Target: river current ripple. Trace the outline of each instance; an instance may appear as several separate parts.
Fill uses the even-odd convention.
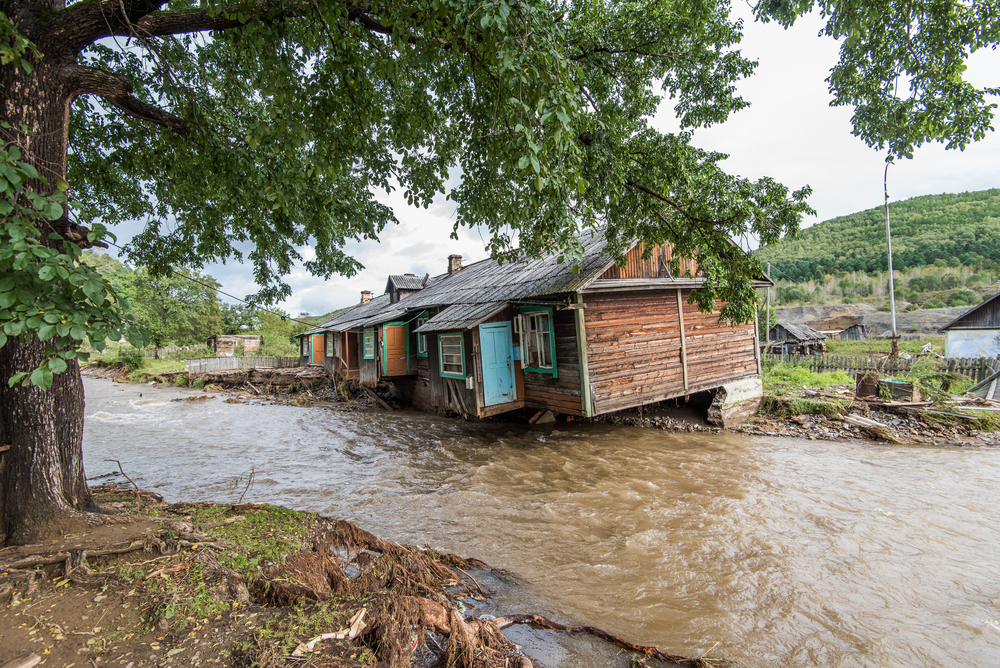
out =
[[[501,589],[498,606],[508,613],[536,612],[565,623],[596,626],[636,642],[691,656],[720,643],[712,655],[750,666],[1000,666],[1000,451],[992,449],[912,447],[664,432],[593,424],[520,425],[467,423],[409,411],[386,413],[224,403],[221,397],[203,402],[170,402],[199,392],[88,379],[84,456],[89,477],[117,471],[117,459],[131,478],[171,500],[237,500],[252,468],[255,481],[245,500],[274,503],[348,519],[388,539],[475,557],[513,572],[517,585]],[[546,666],[629,666],[629,659],[597,641],[520,628],[510,635]]]

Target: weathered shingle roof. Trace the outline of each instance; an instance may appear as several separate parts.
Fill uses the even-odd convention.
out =
[[[364,322],[377,314],[390,305],[390,298],[388,294],[384,294],[372,299],[368,302],[359,304],[347,310],[340,313],[306,333],[316,333],[328,331],[346,331],[363,326]]]
[[[412,275],[390,275],[387,282],[386,292],[392,292],[393,289],[400,290],[420,290],[426,287],[424,277]],[[436,279],[427,277],[427,286]]]
[[[799,341],[823,339],[827,338],[824,334],[813,328],[803,324],[789,323],[780,323],[774,326],[776,328],[780,327],[786,330],[792,336]]]
[[[580,270],[575,274],[571,263],[558,263],[555,255],[519,261],[502,265],[491,258],[469,265],[454,274],[442,277],[405,301],[408,308],[522,300],[551,296],[578,290],[599,276],[613,260],[603,252],[606,245],[604,236],[599,233],[584,239],[584,254],[579,263]]]
[[[472,327],[497,314],[507,306],[507,302],[488,302],[479,304],[458,304],[450,306],[431,318],[415,331],[420,333],[463,330]]]

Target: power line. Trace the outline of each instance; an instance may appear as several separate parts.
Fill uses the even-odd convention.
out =
[[[218,288],[187,275],[177,269],[171,265],[171,271],[188,280],[247,305],[251,306],[257,310],[267,312],[278,316],[283,320],[289,320],[312,327],[319,325],[294,318],[277,311],[257,306],[252,305],[244,299],[237,297]],[[120,250],[124,250],[124,248],[113,242],[106,240],[104,241]]]

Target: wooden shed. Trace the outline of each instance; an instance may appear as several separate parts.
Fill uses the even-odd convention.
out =
[[[773,326],[769,333],[770,344],[768,349],[772,352],[782,352],[786,354],[818,354],[826,351],[826,336],[821,332],[804,324],[784,323]]]
[[[605,249],[603,236],[585,240],[579,271],[551,256],[500,265],[489,259],[463,267],[449,257],[449,273],[427,280],[422,288],[394,301],[390,292],[378,299],[379,307],[359,305],[317,328],[331,335],[350,331],[360,336],[360,378],[365,385],[391,379],[415,407],[483,417],[521,408],[533,408],[580,416],[593,416],[723,387],[718,414],[721,423],[758,402],[761,395],[755,325],[719,322],[719,313],[700,313],[688,298],[703,282],[692,262],[682,263],[683,276],[673,277],[667,269],[672,248],[634,246],[624,267],[616,267]],[[409,283],[391,278],[386,288],[406,289]]]
[[[867,340],[868,337],[867,332],[867,326],[862,323],[857,323],[841,331],[839,338],[843,340]]]
[[[1000,353],[1000,293],[978,305],[941,328],[946,335],[945,357],[997,357]]]

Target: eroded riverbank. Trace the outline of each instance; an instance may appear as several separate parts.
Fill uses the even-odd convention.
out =
[[[506,610],[534,611],[568,623],[590,624],[679,653],[698,653],[721,641],[714,654],[751,666],[804,664],[847,666],[989,665],[1000,652],[998,541],[1000,526],[991,502],[1000,478],[1000,452],[992,449],[917,447],[750,437],[737,434],[679,433],[596,424],[516,425],[464,423],[412,412],[366,413],[245,404],[170,402],[200,392],[87,380],[86,466],[90,476],[113,472],[116,458],[139,484],[175,499],[237,500],[254,471],[248,500],[272,502],[352,520],[390,540],[426,544],[510,569],[518,582],[499,603]],[[519,630],[516,642],[542,647],[539,661],[549,666],[629,665],[599,643],[569,637],[539,641],[547,632]]]

